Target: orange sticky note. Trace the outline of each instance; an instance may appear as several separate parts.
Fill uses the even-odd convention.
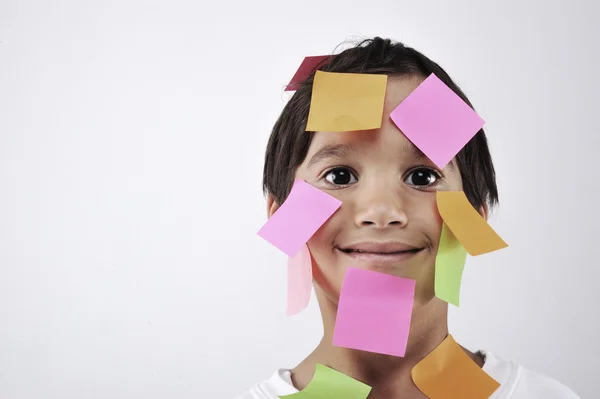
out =
[[[449,334],[446,339],[432,352],[414,366],[411,372],[412,378],[416,386],[431,399],[488,399],[498,388],[500,384],[480,368],[463,350]]]
[[[507,247],[508,245],[491,227],[483,217],[475,210],[466,197],[464,191],[437,191],[436,196],[438,209],[441,216],[445,223],[470,255],[474,256],[483,254]]]
[[[377,74],[335,73],[330,72],[316,71],[313,84],[312,94],[306,131],[326,131],[335,132],[375,129],[381,127],[387,80],[387,75]]]

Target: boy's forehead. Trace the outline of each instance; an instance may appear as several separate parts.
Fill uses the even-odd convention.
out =
[[[384,105],[384,120],[388,117],[393,110],[417,88],[425,79],[424,77],[414,74],[407,74],[405,75],[393,75],[388,77]]]

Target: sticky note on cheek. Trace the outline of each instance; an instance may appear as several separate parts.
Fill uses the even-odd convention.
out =
[[[308,306],[312,290],[312,257],[307,245],[303,245],[299,253],[294,257],[288,257],[287,284],[287,315],[290,316],[299,313]]]
[[[479,367],[463,350],[455,341],[450,334],[441,344],[415,366],[411,372],[414,384],[430,399],[488,399],[501,385]]]
[[[287,199],[262,227],[258,232],[260,236],[278,248],[290,257],[296,256],[303,246],[312,236],[335,212],[341,205],[341,201],[297,178]]]
[[[327,131],[332,132],[366,130],[380,128],[382,123],[385,94],[388,75],[343,73],[334,73],[317,71],[314,78],[312,94],[306,130],[311,131]]]
[[[460,290],[463,272],[467,256],[467,252],[445,223],[442,226],[441,236],[435,262],[435,293],[437,297],[458,307],[459,305]]]
[[[450,161],[478,131],[482,128],[485,123],[471,107],[467,104],[435,75],[431,74],[408,96],[391,112],[390,117],[396,125],[412,143],[416,146],[434,163],[440,168],[444,168]]]
[[[333,344],[337,346],[390,355],[403,357],[406,350],[410,328],[415,289],[415,280],[357,268],[349,268],[346,273],[340,294],[338,309],[334,330]]]
[[[371,390],[371,387],[346,375],[321,364],[317,362],[314,376],[311,381],[302,391],[288,395],[277,396],[282,399],[366,399]]]
[[[496,233],[482,216],[475,210],[466,197],[465,193],[461,191],[437,191],[436,195],[438,210],[444,222],[470,255],[474,256],[483,254],[504,248],[509,245]]]

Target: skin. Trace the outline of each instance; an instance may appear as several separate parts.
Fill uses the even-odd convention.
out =
[[[294,387],[303,390],[313,378],[316,363],[324,364],[372,387],[369,399],[400,398],[427,398],[413,383],[410,370],[448,336],[447,314],[449,305],[434,295],[434,265],[443,222],[437,210],[435,191],[441,190],[462,190],[461,174],[454,160],[441,171],[411,143],[388,117],[384,117],[381,128],[368,131],[342,132],[315,132],[307,156],[296,172],[296,178],[301,179],[342,201],[342,206],[313,236],[307,244],[313,257],[313,274],[315,290],[322,316],[324,336],[314,351],[291,371]],[[340,290],[348,267],[358,267],[416,280],[415,297],[409,339],[405,357],[397,357],[333,346],[332,341]],[[400,242],[422,250],[403,259],[382,262],[358,259],[339,250],[360,242]],[[383,114],[387,116],[424,80],[418,76],[395,76],[388,79]],[[311,163],[312,157],[328,145],[351,145],[351,150],[338,151]],[[269,195],[267,203],[269,217],[278,209],[279,205]],[[481,356],[462,348],[480,367],[484,364]],[[487,220],[487,207],[479,211]]]

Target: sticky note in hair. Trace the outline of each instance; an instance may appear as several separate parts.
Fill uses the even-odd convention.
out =
[[[460,289],[464,267],[466,262],[467,252],[445,223],[443,224],[435,262],[435,293],[437,297],[456,306],[459,306]]]
[[[287,86],[286,85],[285,91],[292,91],[297,90],[301,83],[303,83],[310,75],[313,71],[321,65],[326,63],[327,59],[331,56],[324,55],[322,56],[309,56],[305,57],[303,61]]]
[[[288,197],[258,232],[260,236],[278,248],[290,257],[296,256],[303,246],[311,237],[341,205],[341,201],[297,178]]]
[[[373,271],[355,268],[348,268],[341,289],[336,320],[334,328],[333,344],[337,346],[384,354],[404,357],[409,334],[415,290],[415,281],[413,280]]]
[[[396,125],[412,143],[416,146],[435,164],[440,168],[444,168],[451,160],[482,127],[485,123],[471,107],[467,104],[435,75],[431,74],[405,99],[391,112],[390,117]]]
[[[331,132],[352,131],[374,129],[381,127],[387,79],[387,75],[343,73],[334,73],[317,71],[314,80],[306,131],[327,131]]]
[[[414,367],[411,372],[415,384],[429,399],[488,399],[498,388],[500,384],[479,367],[463,350],[449,334],[444,341]]]
[[[298,313],[305,309],[309,302],[312,290],[312,260],[310,252],[307,245],[303,245],[300,251],[293,257],[288,257],[287,284],[287,315],[290,316]]]
[[[279,395],[278,398],[301,399],[366,399],[371,390],[371,387],[342,373],[321,364],[317,362],[314,377],[310,382],[302,391],[286,395]]]
[[[443,220],[454,235],[470,255],[475,256],[501,249],[509,246],[492,228],[487,222],[473,207],[463,191],[437,191],[436,195],[438,210]]]

